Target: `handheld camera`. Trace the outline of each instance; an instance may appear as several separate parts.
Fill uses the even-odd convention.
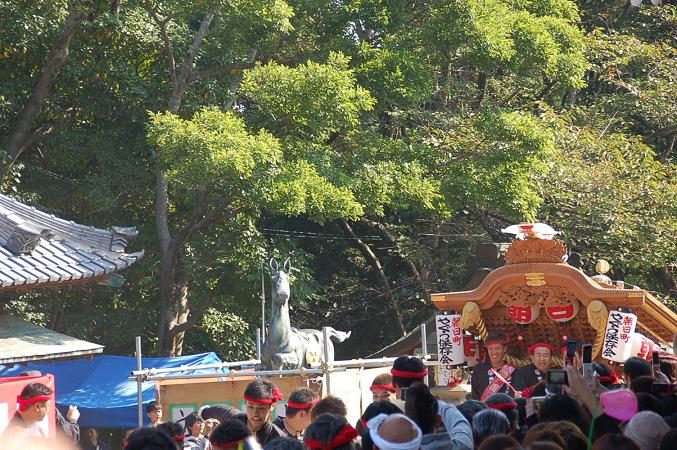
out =
[[[590,344],[585,344],[582,346],[583,360],[583,376],[588,386],[592,386],[593,378],[592,353],[592,348],[594,347]]]
[[[568,385],[568,379],[566,371],[562,369],[548,369],[546,377],[547,383],[549,385],[561,386],[562,385]]]
[[[574,366],[574,361],[576,352],[576,348],[577,342],[575,341],[568,341],[567,344],[566,356],[565,365],[568,366]]]

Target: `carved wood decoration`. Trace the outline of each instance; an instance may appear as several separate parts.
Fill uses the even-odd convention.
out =
[[[527,239],[525,240],[517,240],[512,243],[506,254],[506,265],[512,264],[533,263],[537,262],[544,263],[564,263],[563,257],[567,254],[567,249],[565,244],[556,240]]]
[[[600,354],[604,339],[608,316],[608,310],[605,304],[598,300],[592,300],[587,307],[587,316],[590,326],[596,331],[596,335],[592,353],[593,353],[592,357],[595,358]]]

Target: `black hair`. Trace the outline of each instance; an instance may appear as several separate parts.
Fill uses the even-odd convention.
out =
[[[301,441],[295,438],[289,437],[280,437],[270,441],[264,446],[264,450],[303,450],[304,446]]]
[[[424,372],[426,368],[423,362],[418,358],[410,356],[399,356],[393,363],[393,369],[396,370],[408,372],[419,373]],[[406,378],[393,375],[392,380],[394,385],[401,388],[409,388],[413,383],[422,381],[424,377],[418,378]]]
[[[362,450],[374,450],[374,444],[368,430],[362,433],[361,434],[361,444]]]
[[[245,422],[235,419],[226,419],[217,426],[212,432],[210,436],[210,441],[214,444],[222,444],[232,442],[239,441],[248,437],[252,434]]]
[[[175,422],[170,421],[168,422],[164,422],[157,425],[156,429],[165,433],[171,437],[174,441],[178,443],[182,443],[184,439],[178,439],[184,435],[183,428],[181,425]]]
[[[623,368],[624,373],[628,378],[630,382],[635,378],[642,376],[648,375],[652,375],[652,371],[650,363],[646,360],[638,357],[629,357],[625,362]]]
[[[635,393],[637,399],[638,407],[638,412],[643,411],[652,411],[658,414],[658,415],[663,416],[663,407],[660,400],[652,394],[643,392]]]
[[[313,407],[311,411],[311,416],[312,420],[316,420],[320,416],[324,414],[335,414],[340,415],[345,417],[347,414],[347,409],[345,404],[340,398],[333,396],[327,396],[316,403]]]
[[[191,412],[193,413],[188,414],[183,420],[185,424],[185,429],[189,434],[190,430],[195,423],[200,422],[204,422],[204,420],[195,412]]]
[[[307,438],[318,440],[322,443],[324,449],[340,431],[344,428],[347,423],[347,421],[343,415],[326,413],[318,416],[305,430],[304,435]],[[352,441],[350,442],[333,448],[333,450],[354,450],[355,446]]]
[[[169,435],[155,428],[139,428],[132,432],[127,441],[127,445],[124,450],[177,450],[178,446]]]
[[[160,403],[156,401],[152,401],[148,403],[146,407],[146,412],[149,413],[159,409],[162,409],[162,407]]]
[[[673,428],[664,435],[662,439],[658,450],[670,450],[674,448],[674,443],[677,439],[677,428]]]
[[[515,398],[514,401],[517,405],[518,421],[519,427],[526,426],[527,422],[527,415],[526,411],[527,399],[525,398]]]
[[[508,395],[503,393],[494,393],[487,398],[485,402],[490,408],[492,404],[507,403],[513,403],[514,399]],[[501,409],[500,410],[508,419],[510,423],[511,429],[519,429],[519,414],[516,406],[515,408]]]
[[[553,396],[547,397],[540,407],[538,413],[539,422],[554,422],[563,420],[572,422],[581,430],[585,433],[589,430],[591,419],[590,414],[579,404],[577,400],[569,396],[562,394],[557,394]]]
[[[593,370],[598,376],[602,376],[606,377],[612,375],[612,369],[607,365],[603,363],[599,362],[593,362],[592,365]],[[600,384],[607,389],[611,387],[614,383],[608,381],[604,382],[600,382]]]
[[[423,383],[415,383],[408,389],[405,404],[405,414],[415,422],[419,427],[423,434],[429,434],[434,432],[436,425],[438,410],[438,401],[432,394],[429,388]]]
[[[317,399],[317,394],[312,390],[308,388],[301,387],[293,390],[290,395],[288,401],[301,404],[309,404]],[[291,407],[288,405],[286,405],[286,417],[290,418],[295,416],[299,412],[305,410],[310,412],[310,408],[306,408],[302,409]]]
[[[456,407],[470,424],[475,414],[482,410],[487,409],[487,407],[485,403],[478,400],[468,399],[461,404]]]
[[[368,405],[357,424],[356,428],[361,434],[367,431],[366,427],[363,423],[365,423],[380,414],[384,414],[388,415],[398,413],[404,413],[398,406],[391,402],[386,400],[374,402]]]
[[[596,440],[592,448],[595,450],[641,450],[640,446],[631,439],[630,438],[619,433],[607,433]]]
[[[274,400],[274,390],[278,388],[276,386],[272,381],[264,379],[256,379],[248,384],[244,392],[244,396],[252,398],[258,400]]]
[[[630,388],[635,394],[644,392],[645,393],[651,393],[653,383],[657,381],[651,376],[649,375],[644,375],[633,378],[632,379]]]
[[[24,400],[32,399],[33,398],[44,395],[51,395],[53,392],[53,390],[47,386],[41,383],[32,383],[25,386],[20,394],[20,398]]]

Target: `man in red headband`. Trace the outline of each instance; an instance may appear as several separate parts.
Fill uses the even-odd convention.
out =
[[[402,410],[405,408],[406,392],[411,385],[417,382],[423,382],[428,373],[427,369],[423,362],[418,358],[409,356],[400,356],[393,362],[393,366],[391,370],[392,380],[395,390],[396,399],[393,403]]]
[[[512,378],[513,387],[518,391],[523,391],[523,396],[528,397],[531,389],[539,382],[545,380],[546,374],[548,369],[551,365],[551,357],[556,348],[549,344],[540,342],[528,347],[528,352],[531,358],[531,363],[515,371]]]
[[[221,423],[229,419],[235,419],[244,422],[262,446],[274,439],[286,435],[281,429],[270,421],[271,415],[277,402],[284,399],[275,384],[268,380],[258,379],[248,384],[244,393],[246,412],[244,413],[233,407],[224,405],[203,406],[199,411],[199,415],[205,420],[216,419]]]
[[[311,423],[311,416],[310,412],[312,408],[317,402],[317,394],[309,388],[301,387],[293,390],[286,405],[286,413],[285,417],[278,416],[272,423],[281,429],[285,435],[300,440],[306,427]]]
[[[32,383],[25,386],[21,393],[17,398],[18,408],[15,414],[9,422],[7,427],[0,437],[0,441],[5,443],[16,442],[28,437],[48,437],[44,434],[44,430],[38,425],[46,416],[49,411],[51,397],[53,393],[52,389],[45,385],[40,383]]]
[[[498,332],[490,333],[485,343],[489,357],[489,362],[484,362],[479,364],[474,367],[471,379],[471,398],[477,400],[483,401],[491,395],[495,393],[501,392],[512,396],[514,392],[509,384],[516,368],[504,361],[508,342],[506,336],[502,333]]]
[[[376,376],[372,382],[370,389],[372,393],[372,402],[383,401],[387,401],[392,402],[395,398],[396,389],[393,383],[393,375],[388,373],[384,373]]]

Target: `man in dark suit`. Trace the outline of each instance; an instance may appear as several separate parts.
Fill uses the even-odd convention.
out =
[[[501,332],[490,332],[485,343],[489,357],[489,361],[478,364],[473,369],[471,380],[471,398],[483,401],[492,394],[500,392],[513,396],[513,391],[507,383],[510,383],[515,367],[509,364],[505,361],[505,357],[508,341],[505,335]]]
[[[522,391],[522,396],[529,397],[532,388],[538,383],[545,380],[547,371],[551,364],[551,357],[556,348],[549,344],[540,342],[532,345],[527,349],[531,358],[531,363],[515,371],[512,378],[512,385],[518,391]]]

